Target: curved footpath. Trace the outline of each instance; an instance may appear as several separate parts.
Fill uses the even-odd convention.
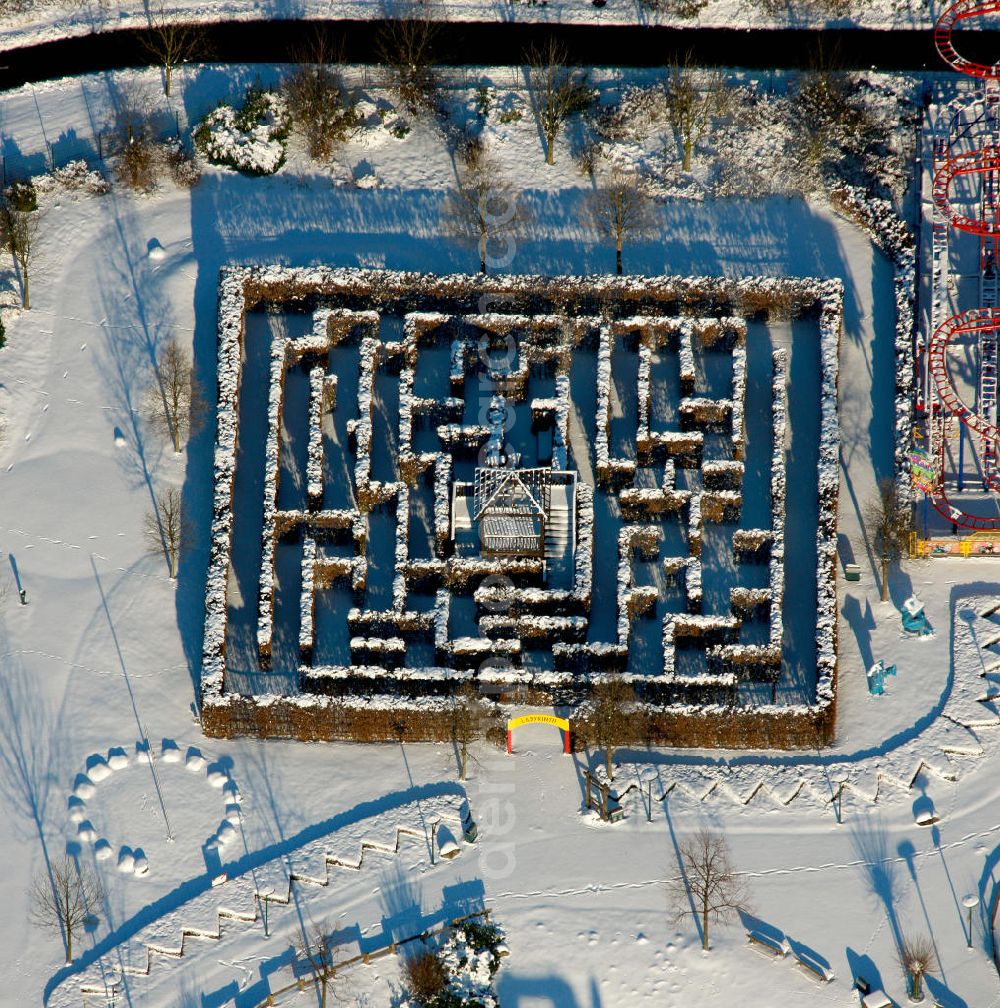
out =
[[[938,69],[939,62],[931,34],[924,30],[814,29],[682,29],[648,25],[629,25],[445,22],[437,39],[435,61],[442,65],[522,65],[529,45],[554,37],[565,45],[573,62],[590,65],[631,67],[662,66],[689,52],[697,63],[761,69],[798,69],[815,64],[818,51],[837,54],[837,63],[845,68],[896,71]],[[377,61],[375,42],[383,20],[260,20],[214,22],[203,26],[212,61],[229,63],[284,62],[316,27],[327,27],[343,40],[345,62],[370,63]],[[155,63],[143,43],[143,31],[129,29],[97,32],[4,51],[0,55],[0,89],[76,74]],[[965,56],[992,61],[1000,46],[997,32],[955,33],[956,46]]]

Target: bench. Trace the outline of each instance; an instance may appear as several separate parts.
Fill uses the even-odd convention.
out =
[[[831,982],[835,977],[832,970],[809,957],[800,953],[795,953],[795,965],[800,968],[809,979],[825,984]]]
[[[881,989],[872,989],[862,994],[861,999],[862,1008],[895,1008],[893,1003]]]
[[[755,951],[770,958],[780,958],[786,956],[788,949],[786,943],[761,932],[752,930],[746,932],[748,942]]]

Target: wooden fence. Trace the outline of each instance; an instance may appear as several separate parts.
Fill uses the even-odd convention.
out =
[[[333,964],[327,977],[327,982],[333,982],[338,974],[346,968],[360,964],[368,964],[386,956],[398,954],[402,947],[415,941],[422,941],[450,930],[469,920],[476,918],[489,918],[491,909],[484,909],[455,919],[434,929],[424,931],[408,937],[371,952],[361,953],[351,958]],[[289,984],[270,993],[253,1008],[262,1008],[279,1004],[278,999],[289,993],[302,991],[311,984],[316,985],[320,983],[322,978],[316,974],[310,977],[301,977]]]

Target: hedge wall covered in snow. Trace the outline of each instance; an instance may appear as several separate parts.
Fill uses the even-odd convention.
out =
[[[685,507],[691,555],[667,574],[683,572],[688,611],[663,620],[664,667],[630,679],[649,691],[637,736],[678,745],[818,745],[832,737],[836,678],[836,604],[823,572],[831,571],[836,535],[836,375],[842,292],[838,283],[789,279],[443,276],[384,271],[266,266],[224,269],[220,279],[218,432],[215,459],[215,491],[202,672],[202,715],[207,734],[326,739],[450,738],[451,693],[471,677],[488,684],[498,698],[549,704],[557,693],[582,701],[577,720],[585,733],[589,684],[627,666],[630,626],[650,614],[657,592],[632,582],[630,552],[659,550],[655,514]],[[664,703],[657,690],[672,678],[674,641],[694,637],[723,655],[727,670],[703,678],[735,683],[736,668],[754,658],[734,642],[741,616],[702,616],[699,552],[703,522],[731,520],[742,505],[746,323],[735,314],[761,311],[774,304],[799,314],[819,310],[823,367],[819,550],[818,688],[816,704],[791,707]],[[575,550],[569,590],[546,587],[539,560],[449,556],[453,460],[496,439],[495,423],[463,424],[463,400],[455,397],[482,350],[476,336],[457,338],[462,326],[490,341],[518,338],[518,355],[509,370],[484,367],[504,391],[495,410],[526,397],[530,367],[544,367],[554,392],[524,406],[537,424],[553,425],[553,462],[562,462],[570,445],[570,356],[583,338],[597,343],[595,454],[598,482],[615,484],[628,514],[620,535],[616,640],[585,641],[593,585],[594,490],[577,481]],[[246,311],[271,304],[314,311],[313,333],[273,349],[269,409],[259,627],[260,656],[268,655],[273,624],[274,542],[298,526],[304,534],[300,604],[300,696],[236,696],[226,690],[225,638],[242,344]],[[314,592],[345,578],[356,593],[366,586],[369,511],[394,508],[391,603],[385,612],[353,608],[349,616],[351,666],[312,666]],[[279,433],[285,368],[308,354],[310,424],[303,511],[277,511]],[[639,355],[637,440],[662,460],[662,487],[632,487],[637,461],[608,455],[614,341],[631,340]],[[768,605],[771,628],[768,661],[782,632],[784,482],[775,468],[772,529],[746,532],[740,546],[746,553],[765,552],[771,571],[769,589],[733,596],[734,614]],[[356,509],[323,510],[323,418],[328,410],[356,407],[358,419],[350,422]],[[372,448],[377,370],[399,374],[398,482],[372,482]],[[687,431],[650,431],[651,355],[666,344],[678,354],[682,397],[677,410]],[[432,400],[414,395],[419,346],[439,340],[450,350],[449,398]],[[327,373],[327,353],[351,334],[360,346],[358,403],[338,402],[338,379]],[[733,354],[732,398],[717,399],[696,393],[698,353],[718,349]],[[726,433],[734,459],[705,462],[701,491],[677,490],[676,466],[700,466],[705,429]],[[416,494],[433,492],[432,556],[410,556],[410,503]],[[482,612],[477,621],[480,637],[450,635],[451,593],[470,593]],[[329,557],[317,545],[318,530],[349,531],[356,555]],[[556,668],[544,672],[520,667],[522,646],[550,645]],[[423,634],[438,664],[407,668],[407,634]],[[403,338],[382,343],[375,305],[404,316]],[[441,451],[413,451],[416,418],[435,432]],[[429,611],[408,612],[407,596],[417,582],[436,596]],[[775,448],[784,442],[781,395],[776,397]],[[511,579],[508,588],[483,580],[489,576]],[[497,658],[488,670],[473,671],[484,659]],[[484,301],[506,309],[483,314]],[[786,380],[778,365],[774,387]]]

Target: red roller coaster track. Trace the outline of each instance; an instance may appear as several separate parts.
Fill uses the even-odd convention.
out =
[[[949,375],[945,358],[949,343],[955,337],[967,334],[979,335],[985,332],[994,332],[1000,334],[1000,308],[976,308],[952,317],[939,326],[932,337],[928,350],[928,366],[936,385],[939,396],[945,407],[957,416],[961,422],[985,438],[1000,439],[1000,429],[967,407],[955,389]]]
[[[932,195],[937,227],[946,221],[952,228],[980,237],[995,270],[996,244],[1000,231],[1000,215],[990,194],[1000,190],[1000,146],[994,138],[991,145],[952,156],[952,143],[972,139],[968,129],[958,136],[951,130],[934,160],[940,164],[933,177]],[[960,336],[972,336],[982,345],[1000,339],[1000,309],[992,299],[987,306],[974,308],[952,316],[937,326],[926,348],[926,363],[940,405],[983,440],[987,455],[995,459],[995,446],[1000,437],[1000,428],[985,415],[971,410],[957,392],[948,371],[947,355],[950,342]],[[1000,65],[986,65],[969,60],[957,51],[952,41],[952,33],[961,22],[977,16],[1000,13],[1000,0],[956,0],[941,15],[935,27],[935,44],[942,58],[958,73],[985,80],[989,89],[1000,79]],[[1000,518],[969,514],[949,501],[945,487],[945,453],[943,445],[939,449],[938,476],[927,497],[937,511],[955,525],[981,530],[1000,531]],[[965,176],[979,176],[984,195],[977,217],[962,213],[951,203],[953,182]],[[984,464],[984,488],[1000,491],[1000,481],[994,468]],[[972,101],[990,100],[990,91],[969,96]],[[933,404],[930,411],[931,423],[939,422]]]
[[[1000,220],[964,215],[955,210],[950,201],[950,190],[954,180],[967,175],[984,175],[995,173],[1000,177],[1000,148],[985,148],[948,158],[936,172],[933,181],[932,196],[935,207],[951,226],[965,232],[983,236],[1000,235]]]
[[[977,63],[962,56],[956,49],[952,41],[952,32],[961,21],[981,15],[1000,13],[1000,0],[960,0],[945,9],[939,18],[934,29],[935,44],[942,59],[958,72],[983,79],[1000,79],[1000,66]]]

